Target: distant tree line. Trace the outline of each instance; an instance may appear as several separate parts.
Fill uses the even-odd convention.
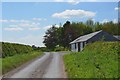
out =
[[[96,31],[103,30],[107,32],[112,35],[120,35],[120,28],[118,26],[120,25],[117,23],[113,23],[112,21],[104,23],[94,22],[94,21],[90,19],[91,20],[87,20],[86,23],[80,22],[75,22],[69,23],[71,22],[67,21],[66,22],[62,27],[61,25],[58,27],[57,27],[54,25],[46,31],[46,33],[44,37],[44,41],[43,42],[47,48],[52,50],[56,48],[56,46],[61,46],[65,48],[69,48],[69,43],[78,37],[83,35],[91,33]]]

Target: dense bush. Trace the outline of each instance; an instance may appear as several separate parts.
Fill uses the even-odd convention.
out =
[[[10,43],[2,42],[2,57],[4,58],[8,56],[12,56],[18,54],[23,54],[28,53],[34,49],[31,47],[31,46],[19,44],[14,43]]]
[[[56,51],[68,51],[70,50],[61,46],[57,47],[53,50]]]
[[[39,50],[43,52],[50,52],[51,50],[46,47],[39,47]]]
[[[2,43],[0,41],[0,59],[2,56]]]
[[[72,78],[116,78],[120,77],[118,66],[118,64],[120,60],[120,43],[118,42],[95,42],[97,43],[88,44],[82,52],[74,52],[70,54],[65,55],[64,58],[65,65],[66,69],[67,72],[69,77]]]

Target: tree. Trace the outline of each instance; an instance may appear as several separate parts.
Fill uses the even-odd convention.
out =
[[[38,48],[34,45],[32,45],[32,47],[34,50]]]
[[[74,39],[75,32],[72,27],[70,22],[69,21],[65,21],[67,22],[63,25],[63,34],[64,32],[63,37],[63,46],[65,47],[69,47],[69,43]]]
[[[89,19],[86,21],[86,25],[91,26],[93,27],[94,23],[95,22],[91,19]]]
[[[43,42],[47,48],[48,47],[50,49],[54,49],[57,44],[58,40],[57,33],[57,29],[54,24],[50,29],[48,29],[45,36],[44,37],[44,41]]]
[[[52,49],[53,51],[54,47],[55,49],[57,45],[61,46],[65,48],[69,48],[70,44],[69,46],[69,43],[78,37],[84,35],[100,30],[103,30],[113,35],[120,35],[120,32],[117,31],[120,31],[120,28],[118,26],[120,25],[117,23],[109,22],[101,24],[102,23],[96,22],[95,25],[93,21],[89,19],[90,20],[87,20],[86,24],[82,22],[73,22],[71,23],[70,21],[66,21],[66,23],[62,26],[60,23],[60,27],[55,27],[55,25],[51,26],[53,27],[51,28],[46,31],[46,35],[44,36],[44,40],[43,42],[46,46],[48,49]]]

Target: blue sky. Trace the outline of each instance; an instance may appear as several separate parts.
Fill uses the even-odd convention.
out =
[[[56,24],[57,28],[61,22],[63,24],[68,20],[72,22],[73,21],[77,21],[77,22],[81,21],[85,22],[87,19],[91,18],[95,21],[103,22],[112,21],[116,22],[118,17],[118,3],[116,2],[84,2],[76,3],[60,2],[62,3],[56,2],[3,2],[2,5],[2,18],[0,21],[1,24],[2,22],[2,39],[0,39],[0,40],[8,42],[13,42],[26,44],[31,45],[44,46],[43,41],[43,36],[45,35],[45,31],[52,25]]]
[[[3,2],[79,2],[77,1],[82,2],[118,2],[120,0],[0,0]]]

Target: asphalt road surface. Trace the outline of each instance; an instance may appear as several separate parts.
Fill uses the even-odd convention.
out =
[[[65,69],[63,61],[62,55],[66,53],[63,52],[46,52],[44,53],[46,54],[41,57],[35,60],[30,63],[25,65],[25,66],[18,70],[11,72],[10,72],[6,75],[4,75],[4,78],[67,78],[65,71]]]

